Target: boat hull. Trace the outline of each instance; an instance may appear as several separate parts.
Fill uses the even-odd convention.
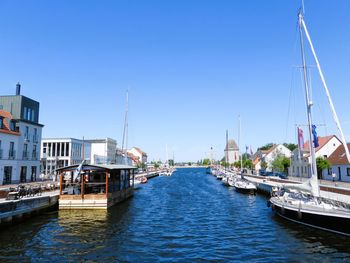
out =
[[[243,188],[235,186],[236,191],[242,193],[247,194],[251,194],[255,195],[256,193],[256,189],[250,188]]]
[[[270,201],[271,206],[273,211],[279,216],[288,220],[311,227],[343,235],[350,236],[350,218],[346,217],[333,216],[329,214],[323,214],[317,213],[317,214],[303,210],[294,210],[287,207],[284,207],[279,204],[276,204]]]

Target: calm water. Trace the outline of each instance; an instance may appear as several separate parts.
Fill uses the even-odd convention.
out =
[[[136,191],[133,198],[107,211],[65,211],[46,213],[19,225],[12,226],[0,232],[0,262],[37,262],[47,261],[56,262],[126,262],[210,262],[244,261],[249,262],[350,262],[350,239],[307,228],[287,222],[275,216],[266,206],[266,198],[262,196],[248,196],[237,193],[231,188],[226,187],[212,176],[205,174],[205,169],[180,169],[171,177],[159,177],[151,180]]]

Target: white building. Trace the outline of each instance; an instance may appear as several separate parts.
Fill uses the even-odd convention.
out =
[[[116,164],[117,145],[117,141],[113,139],[109,138],[105,138],[107,139],[101,139],[87,140],[91,145],[91,163],[94,164]]]
[[[236,140],[230,139],[227,143],[225,147],[224,154],[225,152],[225,161],[229,163],[230,164],[232,164],[238,161],[239,161],[239,149],[235,141]]]
[[[20,183],[33,181],[37,180],[40,169],[39,150],[43,125],[39,124],[39,102],[33,100],[24,96],[20,95],[20,90],[21,86],[17,83],[16,88],[16,95],[4,96],[0,96],[0,126],[0,184]]]
[[[302,157],[298,148],[293,151],[291,161],[291,165],[289,169],[289,175],[299,177],[310,177],[310,173],[311,165],[310,167],[311,159],[309,149],[309,142],[307,141],[303,146],[304,152],[303,150]],[[319,145],[315,150],[315,157],[322,157],[327,158],[341,145],[341,141],[334,135],[329,135],[331,136],[318,137],[318,141]],[[321,175],[318,176],[321,177]]]
[[[136,165],[142,163],[144,164],[147,163],[147,154],[141,150],[141,149],[137,147],[134,147],[127,151],[127,152],[129,156],[133,161],[133,165]]]
[[[254,170],[258,171],[263,168],[262,167],[262,162],[265,162],[267,166],[265,171],[271,171],[273,170],[272,165],[273,161],[279,156],[284,156],[288,158],[292,157],[291,156],[291,151],[286,147],[282,144],[275,144],[277,145],[273,145],[270,149],[266,150],[260,150],[253,156],[255,156],[253,160]]]
[[[86,163],[90,163],[91,153],[91,145],[89,142],[77,139],[71,138],[45,138],[42,140],[41,151],[40,156],[42,164],[42,173],[47,177],[52,177],[55,173],[55,169],[64,167],[81,163],[83,159],[83,152]]]
[[[332,167],[327,170],[323,170],[322,175],[322,179],[329,180],[341,181],[346,182],[350,182],[350,164],[345,153],[344,147],[342,144],[327,158],[331,165],[331,166]],[[350,144],[347,144],[348,149],[350,149]],[[333,179],[333,175],[334,173],[335,177]]]

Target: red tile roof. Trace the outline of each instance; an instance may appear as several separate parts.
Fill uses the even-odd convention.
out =
[[[319,145],[316,149],[315,147],[315,152],[317,152],[319,150],[325,145],[334,137],[340,141],[337,137],[338,136],[333,135],[329,135],[329,136],[320,137],[319,135],[318,140]],[[309,141],[306,141],[304,144],[304,151],[309,151]]]
[[[349,163],[346,156],[345,150],[343,145],[340,145],[328,158],[328,159],[332,165],[345,165],[349,164]],[[348,149],[350,150],[350,144],[347,144]]]
[[[17,131],[12,131],[9,126],[9,121],[13,119],[12,115],[8,112],[3,110],[0,110],[0,117],[4,118],[3,119],[3,126],[2,130],[0,127],[0,133],[10,134],[15,135],[19,135],[21,134]]]

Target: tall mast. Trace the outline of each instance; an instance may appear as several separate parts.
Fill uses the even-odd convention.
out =
[[[305,99],[307,111],[308,126],[309,132],[309,147],[311,158],[311,175],[310,182],[312,189],[312,194],[315,196],[319,196],[319,190],[317,174],[317,170],[315,154],[315,150],[312,143],[312,113],[311,109],[313,105],[310,95],[310,90],[309,86],[307,69],[305,56],[303,36],[303,15],[301,10],[298,15],[299,25],[301,52],[302,63],[305,94]]]
[[[229,161],[229,157],[228,156],[229,152],[228,149],[229,151],[228,138],[228,130],[226,130],[226,146],[225,161],[225,170],[226,172],[228,161]]]
[[[129,100],[128,91],[127,89],[126,96],[126,106],[125,113],[124,126],[123,133],[122,150],[122,155],[124,152],[124,161],[126,166],[127,164],[127,152],[128,130],[128,106]]]
[[[345,137],[342,130],[334,105],[330,95],[330,93],[323,74],[322,70],[315,51],[310,37],[305,23],[303,19],[303,17],[299,18],[300,19],[301,19],[300,23],[304,30],[305,34],[310,46],[314,59],[316,63],[319,74],[326,93],[328,101],[329,104],[332,112],[333,118],[335,122],[345,150],[346,155],[349,162],[350,162],[350,155],[349,150],[346,143]]]
[[[241,133],[241,120],[240,115],[238,116],[239,122],[239,131],[238,142],[239,152],[241,149],[240,141]],[[243,158],[242,158],[243,156],[239,154],[241,167],[241,172],[242,174],[243,166]]]

